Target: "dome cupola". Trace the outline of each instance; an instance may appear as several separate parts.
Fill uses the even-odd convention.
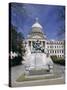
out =
[[[38,28],[42,29],[42,27],[38,21],[38,18],[36,18],[36,22],[32,25],[32,28]]]
[[[32,31],[29,33],[28,38],[43,38],[41,39],[46,38],[44,35],[43,31],[42,30],[43,28],[41,24],[39,22],[37,17],[35,22],[32,26]]]

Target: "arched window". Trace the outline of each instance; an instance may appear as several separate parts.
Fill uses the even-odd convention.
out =
[[[56,49],[56,46],[55,47]]]
[[[50,47],[51,49],[51,46]]]
[[[62,52],[63,53],[64,53],[63,49]]]
[[[50,52],[51,54],[51,49]]]
[[[49,48],[49,46],[46,47]]]
[[[58,53],[58,49],[56,52]]]
[[[56,54],[56,49],[55,52]]]
[[[54,49],[53,52],[54,54]]]

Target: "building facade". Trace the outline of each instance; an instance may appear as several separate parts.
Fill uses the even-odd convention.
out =
[[[29,45],[31,52],[32,50],[32,48],[33,42],[39,40],[39,41],[41,45],[45,50],[45,52],[49,53],[50,56],[55,55],[58,57],[60,57],[64,58],[64,40],[48,40],[46,36],[47,35],[43,33],[43,28],[41,24],[39,23],[37,17],[36,20],[34,24],[32,25],[32,29],[30,33],[28,35],[26,40],[24,40],[28,43],[28,47]]]

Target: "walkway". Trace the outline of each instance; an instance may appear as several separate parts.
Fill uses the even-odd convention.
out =
[[[48,80],[50,79],[45,80],[41,80],[33,81],[21,82],[22,83],[18,82],[20,83],[16,82],[16,80],[24,71],[24,67],[25,66],[21,65],[15,67],[12,67],[11,72],[12,85],[13,87],[17,86],[15,87],[22,86],[35,86],[40,85],[38,86],[43,85],[47,85],[60,84],[64,84],[65,82],[64,78],[65,74],[65,70],[64,66],[56,65],[55,63],[54,68],[54,73],[60,74],[62,77],[63,78],[55,79]]]

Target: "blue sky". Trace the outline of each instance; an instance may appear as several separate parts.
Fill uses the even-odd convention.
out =
[[[43,27],[43,31],[46,35],[48,38],[49,39],[57,39],[57,33],[59,30],[59,29],[63,28],[64,29],[65,20],[62,18],[60,17],[65,14],[64,7],[65,6],[59,6],[51,5],[47,5],[33,4],[26,4],[18,3],[14,3],[12,4],[11,5],[11,23],[17,27],[18,32],[22,32],[25,37],[25,39],[30,31],[31,31],[31,27],[34,22],[35,24],[35,18],[38,17],[39,21],[39,22]],[[63,36],[62,37],[63,39]]]

